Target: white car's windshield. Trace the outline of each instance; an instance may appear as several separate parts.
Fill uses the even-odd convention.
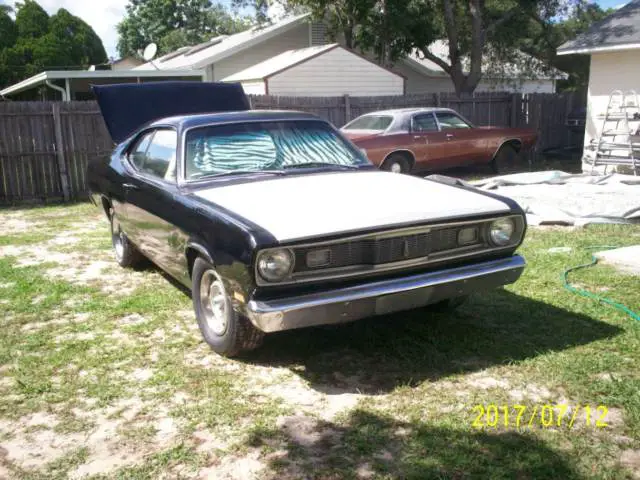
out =
[[[374,130],[383,131],[387,129],[393,120],[393,116],[381,115],[365,115],[357,118],[343,127],[343,130]]]
[[[260,172],[279,171],[290,168],[329,166],[348,168],[354,168],[370,164],[361,153],[338,135],[326,123],[319,121],[267,121],[211,126],[196,128],[187,132],[185,158],[186,179],[191,180],[216,175],[237,172]]]

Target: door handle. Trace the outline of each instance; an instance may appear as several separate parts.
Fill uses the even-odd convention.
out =
[[[139,187],[136,185],[128,183],[126,183],[122,185],[123,187],[124,188],[128,190],[139,190]]]

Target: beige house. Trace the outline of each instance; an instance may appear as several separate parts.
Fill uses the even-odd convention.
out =
[[[197,46],[187,46],[133,69],[146,70],[198,69],[206,72],[206,81],[224,81],[259,64],[276,64],[283,60],[274,58],[286,52],[329,44],[325,24],[311,21],[309,14],[303,14],[261,27],[257,27],[229,36],[219,36]],[[449,76],[437,65],[416,55],[412,55],[398,61],[390,70],[406,79],[404,90],[406,94],[452,92],[454,88]],[[507,76],[501,78],[487,77],[476,91],[516,91],[526,93],[549,93],[555,91],[556,76],[540,74],[534,78],[523,79],[521,74],[514,69],[506,68]],[[343,77],[352,76],[362,84],[362,95],[383,95],[388,94],[385,86],[390,78],[387,69],[374,70],[373,77],[370,63],[358,61],[342,72]],[[307,87],[295,95],[320,95],[320,91],[333,91],[337,95],[350,93],[355,88],[351,82],[346,89],[328,88],[320,83],[327,80],[327,76],[308,78],[301,76],[297,81]],[[322,55],[314,63],[329,62],[344,52],[335,52],[330,55]],[[297,74],[304,75],[304,68],[288,71],[288,75],[292,80]],[[446,50],[438,43],[434,47],[438,56],[446,56]],[[334,68],[327,64],[328,69]]]
[[[246,69],[222,79],[225,82],[238,82],[242,84],[245,92],[249,94],[289,96],[334,96],[345,95],[356,96],[403,95],[405,87],[405,78],[396,72],[386,69],[367,59],[336,44],[330,44],[299,49],[289,50]]]
[[[611,93],[616,89],[628,93],[634,91],[640,94],[640,0],[634,0],[601,21],[595,24],[586,32],[580,35],[575,39],[564,44],[557,51],[558,55],[587,54],[591,56],[587,113],[584,142],[586,155],[592,155],[588,147],[598,140],[602,129],[604,117]],[[632,130],[640,129],[640,120],[631,120],[630,125]],[[585,162],[583,169],[591,171],[591,166]]]

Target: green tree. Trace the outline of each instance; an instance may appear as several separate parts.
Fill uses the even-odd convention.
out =
[[[0,47],[0,51],[15,44],[18,36],[18,31],[14,21],[10,16],[11,9],[6,5],[0,5]]]
[[[62,9],[50,18],[34,0],[27,0],[23,3],[16,4],[17,9],[15,22],[8,16],[5,8],[0,13],[0,86],[11,84],[48,69],[85,68],[92,64],[99,64],[107,61],[107,56],[101,41],[90,26],[79,18]]]
[[[107,56],[102,42],[93,29],[85,22],[79,18],[71,14],[66,9],[59,9],[58,12],[49,19],[49,32],[47,35],[47,43],[56,45],[68,57],[68,61],[59,65],[66,65],[85,66],[93,64],[99,64],[107,62]]]
[[[494,67],[501,62],[520,58],[525,68],[529,66],[516,51],[521,42],[532,34],[534,24],[541,29],[549,29],[577,6],[584,4],[583,0],[279,0],[286,1],[289,6],[308,8],[314,18],[324,20],[330,27],[333,35],[343,37],[347,46],[374,53],[383,64],[391,64],[399,58],[413,52],[435,63],[449,75],[458,94],[472,93],[478,85],[487,66],[486,57],[491,58],[490,66]],[[234,4],[245,6],[249,3],[257,9],[259,18],[265,18],[269,0],[234,0]],[[444,58],[432,49],[435,40],[445,40],[448,51]]]
[[[200,43],[218,35],[235,33],[248,28],[248,20],[244,18],[238,18],[234,16],[223,6],[219,4],[212,4],[210,0],[131,0],[126,7],[127,15],[117,26],[119,37],[117,49],[120,56],[135,55],[149,43],[154,42],[158,44],[160,54],[166,53],[179,47]]]
[[[15,22],[19,33],[19,37],[24,38],[37,38],[47,33],[49,17],[45,10],[34,0],[24,0],[24,2],[16,4],[17,10]]]
[[[572,90],[587,88],[589,76],[590,57],[586,55],[557,56],[557,49],[564,43],[590,28],[592,24],[604,18],[613,12],[613,9],[604,9],[593,3],[577,4],[567,17],[561,21],[545,24],[532,21],[528,27],[528,34],[519,39],[518,48],[536,57],[547,64],[569,74],[569,78],[558,82],[560,90]]]

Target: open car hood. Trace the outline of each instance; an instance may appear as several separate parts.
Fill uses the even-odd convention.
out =
[[[250,106],[241,85],[233,83],[218,83],[161,81],[139,84],[121,84],[97,86],[92,87],[112,140],[117,144],[122,142],[138,129],[149,122],[166,117],[181,115],[249,110]]]

